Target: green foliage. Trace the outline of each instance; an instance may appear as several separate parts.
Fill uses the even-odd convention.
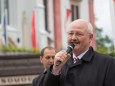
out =
[[[103,54],[108,54],[107,49],[107,47],[103,47],[105,46],[101,47],[97,47],[97,51]]]
[[[102,34],[102,30],[103,32],[102,28],[96,28],[96,45],[97,43],[96,47],[97,45],[97,50],[95,50],[103,54],[107,54],[113,56],[115,56],[114,47],[112,41],[107,35],[103,37]]]
[[[40,53],[40,50],[36,49],[31,49],[19,48],[14,48],[7,46],[3,46],[0,50],[0,51],[5,52],[27,52],[36,53]]]
[[[115,53],[113,52],[108,55],[113,56],[115,57]]]

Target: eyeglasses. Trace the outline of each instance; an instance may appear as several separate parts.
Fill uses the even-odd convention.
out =
[[[83,33],[79,32],[76,33],[72,32],[68,32],[68,34],[67,32],[68,36],[72,37],[74,35],[78,37],[80,37],[84,35]]]

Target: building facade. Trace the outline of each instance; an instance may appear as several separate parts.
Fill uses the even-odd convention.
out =
[[[67,41],[66,37],[67,37],[66,33],[68,25],[74,20],[79,18],[84,19],[90,21],[94,28],[94,34],[95,32],[94,17],[93,0],[0,0],[0,46],[5,45],[15,46],[21,48],[32,48],[41,49],[49,45],[53,47],[58,51],[61,47],[62,48],[66,49],[67,45]],[[29,86],[31,84],[32,80],[34,77],[33,75],[38,75],[37,74],[29,74],[24,74],[28,76],[24,77],[23,76],[25,75],[14,77],[13,78],[13,74],[11,77],[4,76],[2,79],[1,77],[0,80],[4,80],[3,79],[7,81],[7,83],[2,85],[12,85]],[[20,83],[14,84],[16,83],[10,84],[12,80],[13,82],[18,79],[19,81],[19,79],[22,80],[21,85]],[[95,37],[95,35],[92,44],[95,50],[96,48]],[[28,79],[29,78],[29,81],[27,80],[27,83],[23,83],[23,79]],[[26,84],[27,84],[28,82],[28,85],[23,85]],[[8,82],[10,79],[10,83]],[[7,77],[8,78],[3,78],[5,77]],[[26,67],[25,71],[27,69]],[[31,81],[30,79],[31,77]]]
[[[53,46],[54,47],[58,50],[60,48],[66,48],[67,44],[66,41],[66,29],[70,22],[76,19],[80,18],[85,19],[91,22],[94,27],[94,32],[95,34],[94,17],[93,0],[28,0],[30,1],[26,0],[0,0],[1,7],[0,18],[1,27],[0,30],[0,38],[3,39],[2,35],[3,33],[2,28],[3,22],[3,18],[4,14],[6,14],[7,20],[7,41],[9,37],[10,38],[13,40],[18,47],[31,48],[32,48],[32,35],[31,37],[32,29],[32,21],[33,11],[35,12],[34,14],[35,22],[34,27],[35,31],[34,33],[35,38],[34,41],[36,45],[35,47],[39,49],[41,49],[46,46],[49,45]],[[93,47],[96,48],[95,42],[95,38],[94,36]]]

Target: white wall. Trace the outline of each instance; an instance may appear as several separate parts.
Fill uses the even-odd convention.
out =
[[[53,9],[54,11],[53,6],[53,0],[48,0],[48,16],[49,14],[48,18],[49,30],[51,31],[49,35],[48,33],[48,35],[53,41],[51,45],[53,48],[54,46],[54,33],[55,35],[54,30],[54,18]]]
[[[89,21],[89,13],[88,0],[82,0],[81,4],[80,5],[80,18],[84,19]]]
[[[45,18],[44,14],[45,16],[44,12],[44,8],[45,8],[43,4],[43,0],[37,0],[36,9],[36,21],[37,35],[37,42],[39,45],[40,50],[41,49],[45,47],[46,45],[47,47],[47,33],[45,29]]]
[[[67,21],[66,20],[66,11],[67,9],[71,9],[70,6],[70,0],[60,0],[61,2],[61,21],[62,35],[62,48],[66,48],[67,46],[67,28],[68,26],[71,22],[71,13]]]
[[[30,47],[31,43],[31,37],[30,32],[31,34],[31,26],[32,14],[32,10],[36,9],[35,8],[35,1],[31,0],[27,1],[29,0],[17,0],[17,24],[18,22],[17,28],[20,34],[21,42],[22,43],[21,46],[23,46],[23,40],[24,42],[23,37],[23,30],[24,28],[22,26],[23,22],[22,21],[23,18],[22,17],[24,11],[25,11],[26,17],[26,28],[24,29],[26,29],[25,33],[27,36],[27,40],[26,41],[27,47]]]
[[[17,32],[16,36],[20,38],[20,43],[18,43],[18,47],[25,47],[23,46],[24,38],[23,40],[24,34],[26,34],[26,38],[25,43],[26,41],[26,47],[28,48],[32,47],[30,46],[31,44],[31,37],[30,33],[31,29],[31,22],[32,10],[35,9],[35,5],[36,1],[31,0],[27,1],[29,0],[9,0],[9,6],[10,12],[9,10],[10,15],[9,13],[10,22],[10,26],[16,29],[17,31]],[[25,20],[26,18],[25,23],[26,21],[25,26],[25,33],[23,29],[24,29],[23,26],[23,14],[25,11]]]
[[[51,32],[49,35],[45,30],[45,18],[44,9],[43,0],[28,0],[30,1],[26,0],[10,0],[9,3],[9,7],[10,11],[9,16],[10,14],[10,26],[16,30],[17,31],[14,37],[12,37],[13,40],[15,36],[20,38],[20,43],[18,43],[18,47],[24,47],[24,43],[26,44],[26,48],[30,48],[32,47],[31,44],[31,35],[32,19],[32,11],[35,10],[36,28],[36,36],[37,44],[37,48],[39,47],[41,49],[46,46],[48,45],[47,42],[47,36],[49,36],[53,41],[54,39],[54,28],[53,24],[54,26],[53,15],[53,2],[52,0],[48,0],[49,4],[48,7],[49,5],[49,15],[51,15],[47,18],[49,18],[49,28],[51,31]],[[25,11],[25,23],[23,27],[23,14]],[[52,43],[52,46],[54,46],[54,43]],[[25,35],[25,40],[24,38]]]
[[[112,26],[113,38],[112,36],[114,44],[114,50],[115,48],[115,11],[114,4],[113,0],[109,0],[110,12],[111,22]]]

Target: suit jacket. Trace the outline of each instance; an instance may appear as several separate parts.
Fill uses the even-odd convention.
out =
[[[34,79],[32,82],[32,86],[43,86],[43,83],[42,82],[47,71],[43,72],[42,74],[39,74],[41,75],[35,78]]]
[[[81,60],[79,60],[74,64],[73,65],[72,58],[70,58],[66,64],[64,66],[61,71],[61,74],[59,75],[53,75],[51,72],[52,67],[48,70],[42,82],[39,83],[43,83],[45,84],[41,86],[115,86],[115,61],[112,57],[101,54],[98,53],[94,51],[92,47],[90,47],[88,51],[87,53],[86,51],[86,53]]]

